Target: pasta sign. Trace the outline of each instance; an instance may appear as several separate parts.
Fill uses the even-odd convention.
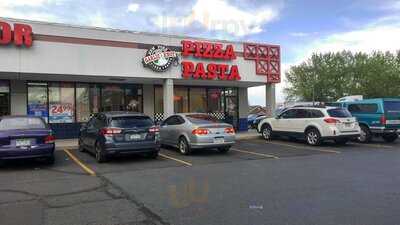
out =
[[[189,61],[182,61],[182,77],[186,79],[193,77],[194,79],[215,80],[213,79],[226,80],[239,80],[241,79],[237,65],[230,65],[221,63],[217,63],[211,62],[206,65],[202,62],[196,63]],[[223,44],[216,43],[202,42],[195,42],[184,40],[180,43],[182,43],[182,57],[190,57],[206,59],[214,59],[222,61],[228,61],[236,59],[236,55],[234,51],[233,45],[228,45],[224,48]]]

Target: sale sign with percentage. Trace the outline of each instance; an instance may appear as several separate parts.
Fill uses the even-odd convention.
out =
[[[59,104],[51,104],[49,107],[49,120],[53,123],[71,123],[75,121],[73,121],[74,115],[74,108],[72,104],[68,103],[63,103]]]

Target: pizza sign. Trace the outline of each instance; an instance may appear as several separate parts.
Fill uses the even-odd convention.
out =
[[[192,78],[197,79],[201,79],[212,80],[216,79],[223,80],[240,80],[241,78],[238,67],[237,65],[230,65],[218,62],[211,62],[206,64],[202,62],[196,63],[189,61],[182,61],[182,77],[186,79]],[[184,40],[182,43],[182,57],[189,57],[207,59],[214,59],[220,61],[231,61],[236,59],[236,54],[235,54],[233,45],[225,45],[218,43],[200,42],[196,42]]]

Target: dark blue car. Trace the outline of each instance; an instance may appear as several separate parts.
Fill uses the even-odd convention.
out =
[[[42,118],[31,116],[5,116],[0,119],[0,159],[1,161],[9,159],[23,159],[38,158],[45,159],[47,163],[52,164],[54,163],[54,159],[55,139],[51,130]]]
[[[80,151],[89,151],[95,154],[96,159],[99,163],[106,162],[110,156],[129,154],[144,154],[151,158],[156,158],[160,149],[159,132],[159,128],[155,126],[151,118],[143,114],[128,112],[103,112],[95,115],[89,120],[87,124],[83,125],[80,131],[80,135],[78,143]]]

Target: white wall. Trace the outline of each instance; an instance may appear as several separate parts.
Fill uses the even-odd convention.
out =
[[[0,57],[2,61],[0,64],[0,72],[12,72],[38,74],[52,74],[53,77],[60,76],[60,80],[63,80],[63,76],[68,75],[123,77],[152,78],[156,79],[163,78],[170,78],[181,80],[181,67],[180,66],[170,68],[167,72],[157,73],[147,68],[143,67],[141,60],[146,51],[145,49],[114,47],[64,43],[35,40],[32,47],[28,49],[24,47],[20,48],[13,45],[5,46],[0,46]],[[34,34],[40,34],[73,37],[141,43],[180,46],[183,39],[195,40],[196,39],[182,37],[126,32],[120,32],[103,30],[91,28],[80,28],[61,25],[55,25],[32,22],[24,22],[32,26]],[[256,82],[258,85],[266,83],[266,78],[255,74],[255,62],[252,60],[244,60],[243,57],[239,57],[235,61],[221,61],[221,63],[238,65],[242,80],[240,81],[212,81],[216,85],[220,84],[223,85],[238,86],[247,82]],[[234,44],[236,52],[241,52],[243,47],[243,43],[232,43],[226,42],[226,44]],[[198,59],[188,58],[183,60],[208,63],[212,61],[204,59]],[[199,82],[194,80],[190,79],[186,81],[188,84]]]

